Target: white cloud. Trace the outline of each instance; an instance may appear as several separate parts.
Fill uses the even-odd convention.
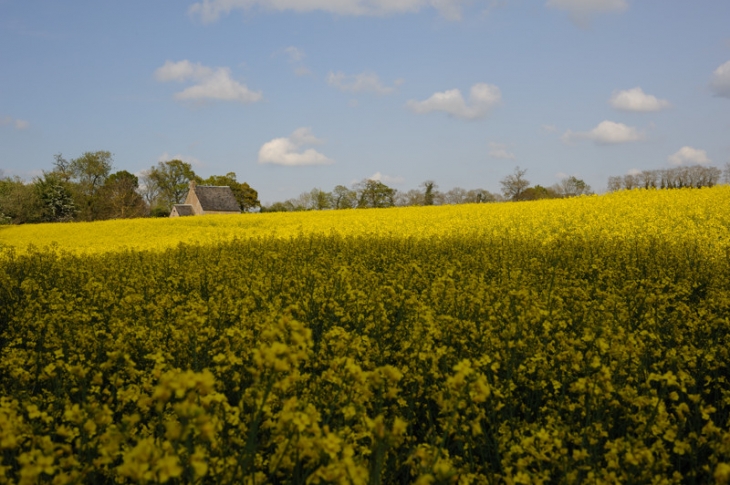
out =
[[[546,7],[567,11],[572,21],[579,26],[584,28],[588,26],[593,16],[604,13],[621,12],[625,11],[628,7],[628,0],[547,0]]]
[[[4,117],[0,118],[0,126],[8,126],[12,125],[15,129],[20,130],[24,130],[30,128],[30,123],[25,120],[15,119],[9,116]]]
[[[496,159],[512,160],[516,160],[516,156],[511,152],[508,149],[507,145],[505,144],[490,142],[490,149],[489,156]]]
[[[262,10],[303,12],[322,11],[344,16],[382,16],[417,12],[430,7],[436,10],[445,18],[451,20],[459,20],[462,15],[462,5],[471,0],[203,0],[194,4],[189,8],[188,13],[193,16],[197,16],[205,23],[215,22],[220,16],[229,13],[234,10],[249,10],[257,7]]]
[[[290,62],[299,62],[303,60],[306,56],[303,50],[294,46],[290,46],[284,49],[284,53],[289,57]]]
[[[455,117],[468,120],[472,120],[484,117],[501,99],[501,90],[496,86],[483,83],[479,83],[472,86],[470,92],[469,106],[465,101],[460,91],[456,89],[436,93],[426,100],[422,101],[411,100],[406,104],[415,114],[425,114],[435,111],[443,111]]]
[[[163,152],[158,158],[158,162],[164,162],[174,160],[179,160],[188,163],[193,166],[198,167],[203,167],[205,164],[197,158],[190,156],[180,154],[172,155],[172,156],[167,152]]]
[[[678,151],[668,157],[669,163],[676,166],[696,164],[701,165],[708,165],[712,161],[708,158],[705,150],[698,149],[688,146],[684,146]]]
[[[358,93],[365,92],[370,92],[382,95],[389,94],[395,91],[394,86],[386,86],[382,83],[377,74],[370,72],[365,72],[354,75],[349,75],[339,72],[329,72],[327,81],[329,85],[334,87],[344,92]],[[394,84],[396,86],[402,84],[402,80],[398,79]]]
[[[542,124],[541,127],[541,131],[548,133],[553,133],[558,131],[558,129],[556,125],[550,124]]]
[[[377,172],[368,178],[370,180],[379,181],[385,184],[391,183],[392,184],[401,184],[406,180],[400,176],[391,176],[380,173],[382,172]]]
[[[311,70],[303,64],[303,61],[306,57],[304,50],[295,46],[290,46],[274,54],[277,55],[283,53],[287,58],[288,62],[292,67],[296,76],[300,77],[313,74]]]
[[[636,168],[632,168],[631,170],[630,168],[627,172],[628,175],[634,175],[634,176],[638,175],[642,173],[642,171]]]
[[[730,98],[730,61],[727,61],[715,70],[711,79],[710,87],[716,96]]]
[[[599,145],[621,144],[626,143],[640,141],[644,139],[645,135],[636,128],[628,126],[622,123],[618,123],[610,121],[603,121],[591,131],[585,132],[574,132],[570,130],[566,131],[561,138],[566,143],[583,140],[589,140]]]
[[[297,129],[288,137],[274,139],[264,144],[259,150],[258,161],[259,164],[271,164],[287,166],[297,166],[324,165],[333,163],[335,162],[313,148],[303,149],[307,145],[322,144],[324,142],[314,136],[309,128],[303,127]]]
[[[609,101],[612,107],[622,111],[643,112],[653,112],[662,110],[671,106],[668,100],[663,99],[659,99],[655,96],[644,93],[641,87],[637,87],[628,90],[614,91]]]
[[[155,70],[154,76],[157,81],[164,82],[174,81],[181,82],[191,80],[200,81],[212,75],[213,71],[211,68],[204,66],[199,63],[194,64],[187,60],[176,62],[167,60],[164,65]]]
[[[263,100],[263,94],[259,91],[252,91],[245,85],[233,79],[229,68],[225,67],[213,68],[207,67],[198,63],[194,64],[187,60],[177,62],[167,61],[166,63],[155,71],[154,76],[159,82],[167,82],[174,81],[178,82],[193,81],[197,83],[175,94],[175,98],[181,100],[201,100],[210,99],[224,101],[236,101],[247,104]]]

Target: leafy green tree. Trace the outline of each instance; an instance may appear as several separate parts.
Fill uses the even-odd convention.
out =
[[[104,185],[99,192],[101,200],[101,213],[103,218],[108,219],[112,219],[142,217],[148,214],[148,207],[141,195],[137,192],[139,185],[138,177],[126,171],[119,171],[110,175],[105,181]]]
[[[192,169],[192,166],[188,163],[176,159],[164,162],[159,162],[157,166],[151,167],[146,174],[146,183],[154,185],[156,192],[156,197],[151,205],[154,207],[160,206],[169,212],[174,204],[182,203],[188,191],[190,181],[203,182]]]
[[[37,196],[40,202],[40,219],[45,222],[67,222],[73,220],[77,210],[68,183],[63,180],[63,178],[54,172],[44,172],[43,177],[37,178],[34,183],[34,188]]]
[[[97,220],[103,218],[101,211],[102,202],[99,192],[111,172],[113,164],[112,154],[108,151],[84,152],[82,156],[67,162],[60,154],[56,156],[55,170],[57,177],[66,182],[73,182],[69,187],[73,195],[74,202],[78,210],[78,219],[88,221]]]
[[[27,185],[20,177],[7,178],[0,178],[0,224],[5,223],[19,224],[37,222],[42,221],[41,212],[42,208],[41,201],[32,183]]]
[[[427,180],[421,184],[424,189],[423,205],[429,206],[434,205],[436,196],[438,195],[437,186],[433,180]]]
[[[357,192],[342,185],[337,185],[333,190],[331,194],[332,206],[335,209],[347,209],[354,208],[357,204]]]
[[[356,185],[356,189],[358,196],[357,208],[381,208],[394,206],[396,191],[379,181],[366,179]]]
[[[328,192],[322,190],[318,188],[314,188],[310,193],[310,208],[314,210],[324,210],[332,208],[333,204],[332,198],[332,194]]]
[[[560,193],[551,188],[547,188],[540,185],[535,185],[537,186],[527,188],[519,195],[517,199],[512,200],[526,201],[557,198],[561,197]]]
[[[525,178],[526,170],[520,170],[519,166],[515,168],[514,172],[500,181],[502,188],[502,193],[506,199],[514,201],[521,200],[520,197],[525,190],[530,186],[530,182]]]
[[[591,187],[584,181],[573,176],[571,176],[562,180],[559,185],[559,191],[566,197],[573,197],[581,195],[586,195],[591,193]],[[648,176],[641,176],[642,184],[647,188],[652,185],[652,182]],[[639,175],[644,175],[643,173]]]
[[[206,185],[223,186],[229,186],[234,194],[240,207],[243,212],[249,212],[261,207],[257,191],[252,188],[245,182],[241,183],[237,182],[235,172],[230,172],[223,176],[212,175],[201,182]]]

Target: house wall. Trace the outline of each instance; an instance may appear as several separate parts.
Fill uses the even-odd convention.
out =
[[[201,215],[205,214],[199,201],[197,195],[194,190],[189,190],[184,203],[189,204],[193,206],[193,210],[195,215]]]

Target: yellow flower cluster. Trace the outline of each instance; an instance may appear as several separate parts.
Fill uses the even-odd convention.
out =
[[[635,191],[568,200],[452,207],[251,215],[53,225],[0,229],[0,255],[0,484],[133,483],[353,483],[485,484],[572,483],[730,483],[730,194],[730,187],[697,190]]]

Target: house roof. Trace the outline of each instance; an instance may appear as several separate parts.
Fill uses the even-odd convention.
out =
[[[241,212],[240,207],[230,187],[228,186],[203,186],[197,185],[193,187],[203,211],[220,211]]]
[[[179,216],[190,216],[195,215],[193,206],[189,204],[176,204],[175,203],[174,208],[177,212]]]

